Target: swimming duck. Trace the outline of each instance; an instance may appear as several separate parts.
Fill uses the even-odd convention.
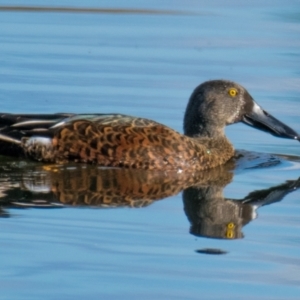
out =
[[[98,164],[102,166],[168,170],[205,170],[226,163],[234,154],[234,148],[225,135],[224,126],[239,122],[243,122],[248,125],[268,132],[276,136],[300,141],[300,137],[298,133],[269,114],[256,103],[246,89],[234,82],[225,80],[213,80],[202,83],[196,88],[189,99],[184,118],[184,134],[181,134],[166,126],[151,120],[119,114],[63,114],[43,115],[23,114],[19,115],[2,113],[0,117],[0,154],[19,155],[26,156],[38,161],[54,163],[64,163],[70,161]]]

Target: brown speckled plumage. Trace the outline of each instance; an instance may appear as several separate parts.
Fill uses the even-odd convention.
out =
[[[124,116],[112,116],[104,119],[101,118],[93,121],[79,120],[66,125],[55,132],[53,140],[53,144],[55,149],[54,154],[50,161],[63,161],[70,158],[79,162],[97,163],[104,166],[122,167],[144,169],[194,169],[199,167],[199,161],[203,169],[204,169],[225,163],[233,154],[233,148],[225,138],[214,142],[209,139],[205,139],[201,140],[185,136],[165,126],[149,120]],[[225,155],[219,156],[220,151]]]
[[[275,135],[289,138],[300,139],[297,133],[262,110],[254,101],[248,92],[238,84],[228,81],[216,80],[204,83],[197,87],[191,96],[186,111],[184,119],[184,135],[177,132],[166,126],[151,120],[122,115],[79,115],[67,114],[45,115],[16,115],[4,114],[0,115],[0,153],[25,155],[39,161],[61,163],[71,161],[87,163],[94,163],[104,166],[142,169],[183,170],[203,170],[222,165],[234,155],[234,148],[224,135],[224,126],[241,121],[269,132]]]

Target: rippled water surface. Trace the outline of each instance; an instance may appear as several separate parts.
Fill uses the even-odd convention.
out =
[[[181,175],[152,175],[77,166],[50,168],[38,164],[0,157],[1,204],[0,233],[0,299],[276,299],[300,299],[300,144],[295,141],[283,140],[241,125],[234,125],[225,130],[236,148],[268,154],[242,153],[243,158],[233,166],[221,168],[217,173],[198,174],[194,181]],[[1,112],[92,112],[107,113],[116,112],[154,119],[182,132],[182,120],[188,97],[198,84],[209,79],[221,78],[234,80],[245,86],[256,100],[269,112],[300,132],[300,38],[300,4],[296,0],[230,1],[134,1],[53,1],[31,1],[0,1],[0,90]],[[271,153],[280,154],[274,158]]]

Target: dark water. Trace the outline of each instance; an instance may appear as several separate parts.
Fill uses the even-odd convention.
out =
[[[194,181],[181,175],[159,174],[155,176],[73,166],[48,169],[39,164],[10,160],[2,157],[0,163],[1,198],[2,204],[0,260],[0,299],[211,299],[300,299],[300,193],[298,188],[300,172],[299,142],[279,139],[240,124],[228,128],[227,133],[236,148],[259,152],[280,154],[280,159],[243,152],[244,158],[233,166],[204,175],[200,173]],[[38,1],[0,1],[0,90],[1,112],[93,112],[106,113],[115,112],[151,118],[182,132],[182,120],[188,97],[198,84],[208,79],[223,78],[234,80],[245,86],[265,109],[300,132],[299,93],[300,6],[298,1],[252,1],[247,4],[236,1],[153,1],[142,3],[138,1],[102,1],[100,7],[98,1],[43,1],[43,9],[37,10]],[[54,207],[20,209],[31,204]],[[26,9],[7,8],[6,5],[24,5]],[[137,192],[142,186],[144,193]],[[66,203],[68,208],[59,208]]]

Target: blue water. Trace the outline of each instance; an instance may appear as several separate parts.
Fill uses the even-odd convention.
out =
[[[155,10],[161,13],[124,13],[44,12],[0,10],[0,94],[1,112],[94,112],[105,113],[116,112],[150,118],[182,132],[182,120],[188,97],[198,84],[208,79],[223,78],[236,81],[246,87],[257,102],[269,112],[299,132],[300,60],[300,8],[299,1],[267,0],[244,3],[237,1],[169,1],[100,1],[82,1],[43,1],[42,6],[59,7],[117,8]],[[0,299],[262,299],[300,299],[300,191],[296,190],[281,201],[259,209],[257,218],[242,228],[244,239],[225,240],[196,237],[188,233],[190,224],[183,210],[182,193],[172,196],[140,209],[128,208],[103,209],[97,208],[31,209],[8,209],[9,218],[0,218]],[[225,131],[237,149],[298,156],[271,168],[237,171],[232,182],[223,190],[226,198],[241,199],[252,191],[270,188],[300,176],[299,142],[279,139],[242,125],[232,125]],[[40,6],[40,1],[1,1],[0,8],[6,5]],[[225,251],[223,255],[205,255],[196,251],[209,248]]]

